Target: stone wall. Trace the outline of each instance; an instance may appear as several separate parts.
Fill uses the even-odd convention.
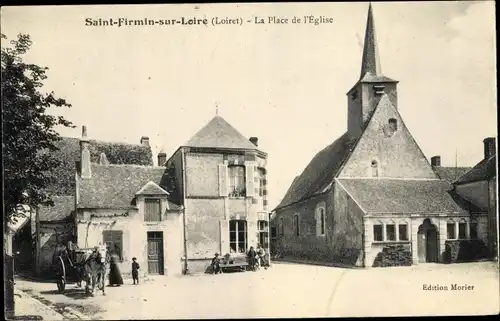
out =
[[[363,213],[345,191],[335,184],[330,193],[310,199],[302,203],[284,209],[277,212],[274,221],[278,231],[277,246],[282,256],[299,259],[311,260],[329,263],[338,263],[344,265],[361,266],[363,262]],[[325,206],[325,236],[316,235],[316,219],[315,212],[318,206]],[[295,236],[293,228],[293,218],[295,214],[299,215],[300,236]],[[284,220],[284,235],[281,235],[279,226],[281,216]]]
[[[67,223],[40,222],[40,250],[38,262],[38,270],[41,275],[49,275],[52,271],[52,265],[56,247],[59,241],[66,245],[67,244],[75,227],[73,222]]]

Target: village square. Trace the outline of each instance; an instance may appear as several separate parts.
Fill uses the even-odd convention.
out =
[[[138,136],[135,144],[103,140],[91,122],[76,127],[79,136],[54,138],[52,132],[44,132],[51,144],[43,142],[36,168],[16,177],[15,170],[22,171],[29,161],[18,161],[37,134],[27,129],[12,144],[6,155],[17,155],[8,172],[12,177],[6,182],[11,220],[6,222],[4,270],[6,312],[13,319],[67,320],[229,318],[276,317],[335,317],[497,314],[500,306],[499,289],[496,136],[487,135],[476,142],[482,152],[477,162],[468,166],[442,166],[440,155],[426,155],[400,112],[400,89],[406,86],[382,72],[382,65],[392,63],[380,53],[373,6],[368,4],[361,57],[347,57],[361,62],[356,83],[344,83],[347,103],[337,107],[345,116],[344,132],[307,158],[307,162],[286,187],[276,204],[270,204],[271,181],[276,180],[269,164],[273,154],[262,147],[258,123],[247,137],[219,109],[198,128],[194,128],[169,155],[164,149],[154,150],[156,136]],[[16,75],[16,51],[5,51],[2,45],[2,75]],[[15,90],[14,79],[1,85],[11,89],[10,104],[23,106],[25,97]],[[8,125],[22,133],[23,127],[11,111]],[[42,104],[64,106],[67,102],[48,97]],[[21,36],[17,41],[18,52],[29,46]],[[62,118],[53,118],[52,125],[71,126]],[[273,138],[288,145],[286,132]],[[111,129],[126,132],[127,128],[116,125]]]

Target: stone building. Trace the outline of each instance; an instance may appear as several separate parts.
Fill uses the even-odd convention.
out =
[[[293,182],[281,202],[275,209],[273,225],[277,227],[276,245],[283,256],[365,267],[377,266],[390,255],[390,264],[408,265],[423,262],[436,262],[445,260],[446,241],[450,239],[466,239],[475,234],[486,242],[488,221],[486,214],[477,207],[462,199],[453,191],[449,180],[441,179],[435,168],[430,164],[405,124],[398,110],[397,81],[382,74],[376,39],[372,8],[370,4],[368,13],[360,79],[347,93],[347,131],[334,142],[319,152]],[[477,224],[470,224],[473,213]]]
[[[479,208],[488,215],[487,226],[487,242],[489,254],[492,256],[498,255],[498,249],[497,245],[498,237],[497,233],[498,223],[497,198],[497,184],[496,171],[497,167],[496,160],[496,139],[492,137],[484,139],[484,158],[476,165],[457,180],[454,183],[456,193]]]
[[[246,138],[220,116],[216,116],[202,128],[185,144],[179,147],[166,163],[166,167],[171,173],[175,173],[176,192],[172,194],[176,203],[184,206],[185,224],[185,250],[186,254],[183,267],[191,272],[200,272],[206,269],[215,253],[225,254],[231,252],[233,256],[244,255],[250,247],[262,243],[265,248],[269,246],[268,234],[269,220],[267,209],[267,173],[266,166],[267,154],[259,149],[257,137]]]
[[[183,234],[182,207],[171,201],[170,193],[171,177],[165,167],[158,167],[150,165],[110,164],[105,154],[101,153],[99,163],[92,162],[89,141],[84,128],[80,144],[80,161],[76,177],[75,204],[75,223],[78,245],[81,249],[105,243],[120,259],[119,266],[123,274],[131,274],[132,257],[136,257],[141,267],[140,274],[180,275],[182,271],[181,258],[183,254],[182,238]],[[145,136],[141,140],[142,145],[149,146],[149,140]]]

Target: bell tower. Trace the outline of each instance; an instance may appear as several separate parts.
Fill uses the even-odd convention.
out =
[[[348,100],[348,132],[351,137],[357,137],[364,129],[367,122],[370,118],[381,97],[385,94],[387,94],[392,104],[397,108],[397,81],[383,75],[382,72],[375,30],[372,5],[369,4],[361,66],[361,72],[359,80],[347,94]]]

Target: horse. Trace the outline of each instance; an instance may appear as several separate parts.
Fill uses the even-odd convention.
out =
[[[100,248],[94,249],[87,259],[85,260],[84,267],[86,279],[86,292],[90,292],[93,296],[95,293],[95,287],[97,283],[98,289],[103,291],[102,292],[105,296],[105,282],[107,271],[109,268],[110,261],[110,257],[109,253],[106,248],[102,247]],[[92,288],[88,289],[91,283]]]

